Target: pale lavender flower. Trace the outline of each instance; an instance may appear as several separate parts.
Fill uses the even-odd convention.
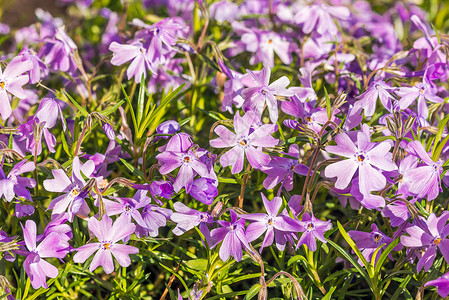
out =
[[[52,209],[52,215],[57,215],[63,213],[68,209],[69,218],[71,222],[75,214],[87,215],[90,209],[83,198],[87,197],[88,192],[85,187],[85,181],[81,173],[88,177],[93,173],[95,166],[93,161],[89,160],[82,165],[78,157],[73,158],[72,171],[72,176],[69,178],[63,169],[56,169],[51,171],[55,179],[48,179],[43,181],[43,185],[46,190],[52,192],[63,193],[63,195],[56,197],[49,205],[48,209]]]
[[[405,235],[401,236],[401,243],[406,247],[418,249],[419,248],[424,248],[424,253],[417,263],[417,273],[424,267],[426,272],[430,269],[435,259],[438,247],[447,263],[449,263],[449,239],[445,238],[449,235],[449,225],[446,225],[447,221],[449,218],[449,212],[445,211],[439,218],[434,213],[430,214],[427,220],[419,219],[417,223],[409,226],[404,230],[409,236]]]
[[[58,269],[54,266],[43,259],[44,258],[54,257],[61,259],[65,257],[68,252],[69,246],[67,240],[61,239],[58,233],[53,232],[46,236],[38,246],[36,244],[36,226],[35,222],[31,220],[27,220],[24,227],[22,226],[25,244],[29,252],[24,262],[24,267],[25,271],[29,277],[33,288],[37,289],[40,287],[48,288],[46,281],[46,277],[55,278],[58,276]]]
[[[440,103],[445,100],[436,95],[436,90],[429,85],[425,83],[419,83],[411,87],[402,87],[397,90],[396,94],[400,96],[399,105],[400,109],[405,109],[408,107],[417,99],[417,111],[418,115],[424,118],[428,117],[429,113],[426,102],[426,100],[436,103]]]
[[[128,267],[131,263],[130,254],[135,254],[139,252],[138,248],[132,246],[116,243],[119,241],[132,234],[137,227],[124,217],[119,217],[114,223],[111,218],[105,215],[100,221],[91,216],[88,222],[88,228],[98,239],[99,243],[90,243],[75,249],[78,252],[74,255],[73,260],[76,263],[84,263],[91,255],[95,253],[95,255],[90,265],[89,270],[91,272],[101,266],[106,274],[111,274],[114,270],[113,255],[121,267]]]
[[[262,167],[260,170],[268,175],[263,184],[265,189],[270,190],[280,183],[282,183],[280,187],[284,187],[288,191],[292,190],[293,186],[293,177],[294,173],[301,175],[307,175],[308,171],[308,167],[303,164],[300,164],[298,160],[299,156],[299,149],[298,145],[294,144],[289,147],[289,152],[285,154],[292,157],[296,157],[296,159],[291,158],[287,157],[283,157],[273,156],[271,160],[267,165]]]
[[[256,121],[256,116],[254,112],[248,111],[242,118],[237,111],[234,117],[234,128],[236,133],[234,133],[222,125],[217,126],[214,131],[219,135],[219,138],[210,141],[211,146],[217,148],[223,148],[232,147],[232,149],[225,153],[220,158],[220,162],[223,167],[232,166],[232,174],[241,172],[243,168],[245,154],[250,164],[255,168],[259,169],[263,166],[267,165],[270,161],[270,156],[262,151],[261,147],[273,147],[279,142],[270,135],[275,129],[275,125],[271,124],[264,124],[253,131],[251,127]]]
[[[29,83],[34,84],[38,82],[43,78],[47,77],[49,72],[47,67],[45,63],[40,59],[35,51],[27,47],[24,47],[17,57],[20,57],[22,61],[30,61],[33,65],[33,66],[29,71]]]
[[[313,213],[310,214],[305,212],[301,221],[297,221],[298,225],[298,231],[303,232],[297,244],[296,249],[303,244],[307,245],[308,249],[314,252],[317,248],[316,238],[322,242],[327,243],[324,237],[324,233],[332,228],[331,220],[326,221],[322,221],[314,217]]]
[[[262,192],[261,194],[264,206],[267,213],[257,213],[242,215],[239,217],[253,222],[246,228],[246,237],[249,243],[259,238],[264,232],[265,235],[259,251],[262,252],[263,248],[267,247],[272,245],[274,240],[276,240],[276,247],[281,251],[285,250],[285,245],[287,240],[286,236],[290,233],[298,231],[299,227],[296,222],[292,220],[288,214],[280,213],[279,211],[283,203],[282,198],[278,197],[274,197],[270,202]]]
[[[24,173],[32,172],[35,168],[34,163],[24,160],[14,165],[14,166],[6,177],[2,167],[0,167],[0,197],[4,196],[7,201],[10,202],[14,199],[15,196],[24,198],[28,200],[32,201],[31,195],[28,188],[34,188],[36,184],[35,179],[18,176]]]
[[[372,257],[374,253],[378,248],[382,246],[381,250],[377,254],[375,259],[376,263],[382,252],[393,240],[393,239],[387,236],[378,229],[377,225],[374,222],[371,226],[371,232],[353,231],[348,232],[349,236],[353,239],[359,249],[362,250],[362,254],[368,262],[372,262]],[[403,246],[397,245],[393,250],[397,251]]]
[[[267,105],[269,112],[271,122],[276,123],[278,119],[278,102],[276,96],[280,96],[289,97],[295,95],[292,91],[287,89],[287,87],[290,83],[289,79],[285,76],[282,77],[270,84],[271,69],[268,66],[257,72],[253,72],[247,69],[247,74],[240,79],[243,84],[248,87],[242,91],[242,95],[245,100],[243,106],[245,110],[253,110],[259,118],[261,118],[265,105]]]
[[[141,195],[142,193],[146,195],[147,191],[140,190],[135,193],[134,198],[125,198],[113,197],[114,201],[103,199],[106,209],[106,213],[108,216],[119,215],[120,217],[124,217],[130,222],[133,220],[142,227],[146,227],[146,223],[143,219],[139,210],[149,204],[151,200],[149,197],[145,197]]]
[[[164,175],[167,174],[180,167],[177,177],[173,185],[175,192],[179,192],[183,187],[185,188],[187,193],[189,193],[192,186],[195,175],[198,174],[202,177],[209,177],[209,173],[205,165],[197,158],[195,154],[191,149],[186,152],[178,152],[170,151],[166,149],[163,153],[158,154],[156,157],[162,165],[159,170],[160,173]]]
[[[371,191],[376,191],[382,189],[386,184],[386,178],[380,171],[373,168],[373,166],[381,170],[390,171],[396,170],[397,166],[392,160],[392,155],[389,151],[392,146],[387,142],[375,143],[371,142],[368,134],[361,131],[357,133],[357,147],[345,132],[340,134],[335,138],[338,146],[327,146],[325,151],[348,158],[344,160],[334,163],[326,167],[324,174],[328,178],[337,177],[335,187],[339,189],[343,189],[347,187],[357,170],[359,177],[359,184],[360,192],[365,196],[369,196]],[[345,169],[345,173],[340,171]]]
[[[216,186],[214,185],[215,181],[214,179],[206,178],[200,178],[193,181],[192,186],[189,192],[190,195],[197,200],[207,205],[213,204],[214,198],[218,195],[218,191]]]
[[[30,60],[22,61],[21,57],[13,58],[3,71],[0,67],[0,115],[3,120],[6,120],[11,114],[10,94],[20,99],[24,99],[26,96],[25,92],[22,87],[29,81],[29,76],[23,73],[27,72],[33,68],[33,64]]]
[[[248,241],[245,234],[245,219],[239,219],[236,213],[232,210],[230,211],[231,217],[231,222],[220,220],[219,219],[218,223],[221,227],[214,229],[211,233],[211,237],[219,243],[219,242],[223,241],[220,248],[219,253],[220,258],[224,261],[228,260],[229,256],[233,256],[237,262],[241,260],[243,255],[242,250],[242,245],[247,251],[251,251]]]
[[[354,110],[359,110],[360,108],[364,110],[366,116],[372,116],[374,113],[376,108],[376,104],[379,97],[382,104],[388,111],[392,111],[392,107],[391,100],[393,97],[389,91],[394,89],[388,85],[381,79],[377,79],[371,84],[365,92],[356,98],[361,99],[354,104]]]
[[[146,70],[148,69],[151,73],[155,73],[155,67],[150,59],[150,55],[147,50],[142,43],[138,42],[134,42],[131,44],[120,44],[116,42],[112,42],[109,47],[109,50],[113,52],[113,56],[111,60],[112,65],[119,66],[127,62],[132,60],[132,61],[127,70],[128,79],[131,79],[133,76],[136,83],[140,83],[142,76],[146,79]]]
[[[432,285],[437,287],[438,289],[438,294],[442,297],[447,297],[449,294],[449,273],[447,273],[442,276],[434,280],[429,281],[424,284],[425,287]]]
[[[333,17],[337,19],[344,20],[348,19],[350,15],[350,12],[348,8],[341,6],[330,6],[326,4],[322,3],[304,7],[298,11],[298,12],[295,16],[295,21],[299,24],[303,24],[302,30],[305,34],[309,34],[315,29],[320,35],[329,34],[332,36],[334,36],[339,32],[334,22]]]
[[[209,226],[214,223],[213,217],[207,212],[201,212],[190,208],[180,202],[176,202],[173,206],[176,211],[170,216],[171,220],[177,224],[175,228],[171,231],[177,235],[181,235],[195,227],[198,226],[201,232],[204,236],[209,247],[213,245],[210,233]]]
[[[420,158],[422,163],[416,167],[405,170],[403,177],[403,181],[408,182],[409,191],[414,194],[416,194],[418,198],[423,198],[427,196],[427,200],[432,200],[436,198],[441,190],[441,181],[440,176],[443,171],[442,163],[433,161],[422,145],[419,141],[413,141],[408,144],[406,149],[410,154]]]
[[[146,226],[144,227],[137,224],[136,233],[137,237],[141,238],[143,236],[149,236],[154,237],[158,236],[159,232],[159,228],[166,225],[167,219],[168,221],[173,213],[171,209],[163,208],[153,204],[150,204],[144,207],[141,214]],[[142,197],[146,197],[146,195],[142,193]]]
[[[51,68],[52,71],[57,72],[59,71],[73,73],[76,71],[77,67],[75,62],[72,56],[77,49],[76,45],[73,41],[61,27],[58,27],[53,37],[44,39],[45,44],[44,45],[39,52],[38,56],[42,59],[43,58],[44,63]]]

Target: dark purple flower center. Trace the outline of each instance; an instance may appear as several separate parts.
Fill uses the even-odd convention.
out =
[[[307,229],[310,231],[314,229],[314,224],[313,223],[309,223],[307,226]]]
[[[265,88],[264,87],[261,91],[261,94],[265,96],[266,95],[268,94],[268,90]]]
[[[128,212],[131,210],[131,207],[128,203],[125,207],[125,211]]]
[[[361,154],[360,155],[359,154],[357,158],[359,162],[361,162],[365,160],[365,156]]]
[[[380,241],[381,237],[381,235],[377,233],[375,234],[373,240],[374,238],[374,242],[376,242],[376,243]]]
[[[267,223],[269,226],[273,226],[274,224],[274,220],[271,218],[270,217],[267,221]]]

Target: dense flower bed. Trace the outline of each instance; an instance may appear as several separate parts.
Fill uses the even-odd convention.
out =
[[[6,299],[275,299],[432,299],[449,296],[449,217],[448,206],[449,166],[448,64],[449,38],[444,21],[449,5],[442,3],[385,2],[383,7],[372,7],[368,1],[343,0],[313,1],[255,0],[236,1],[174,0],[153,1],[61,0],[54,2],[68,14],[62,19],[38,8],[35,23],[17,29],[1,23],[2,66],[0,72],[0,289]]]

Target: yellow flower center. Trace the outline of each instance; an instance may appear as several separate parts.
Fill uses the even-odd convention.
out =
[[[440,241],[441,243],[441,238],[438,238],[434,240],[434,244],[437,245],[439,245]]]
[[[4,89],[5,85],[5,82],[1,81],[0,84],[1,89]]]
[[[108,243],[106,243],[105,242],[104,247],[106,250],[110,250],[110,245],[112,244]]]

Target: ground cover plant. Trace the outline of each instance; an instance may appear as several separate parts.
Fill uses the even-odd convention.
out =
[[[331,0],[327,1],[261,0],[230,1],[196,0],[60,0],[49,3],[59,9],[54,15],[42,8],[20,26],[1,23],[0,118],[0,297],[8,299],[406,299],[439,299],[449,295],[449,143],[448,87],[449,5],[445,2]],[[0,10],[7,15],[7,4]]]

